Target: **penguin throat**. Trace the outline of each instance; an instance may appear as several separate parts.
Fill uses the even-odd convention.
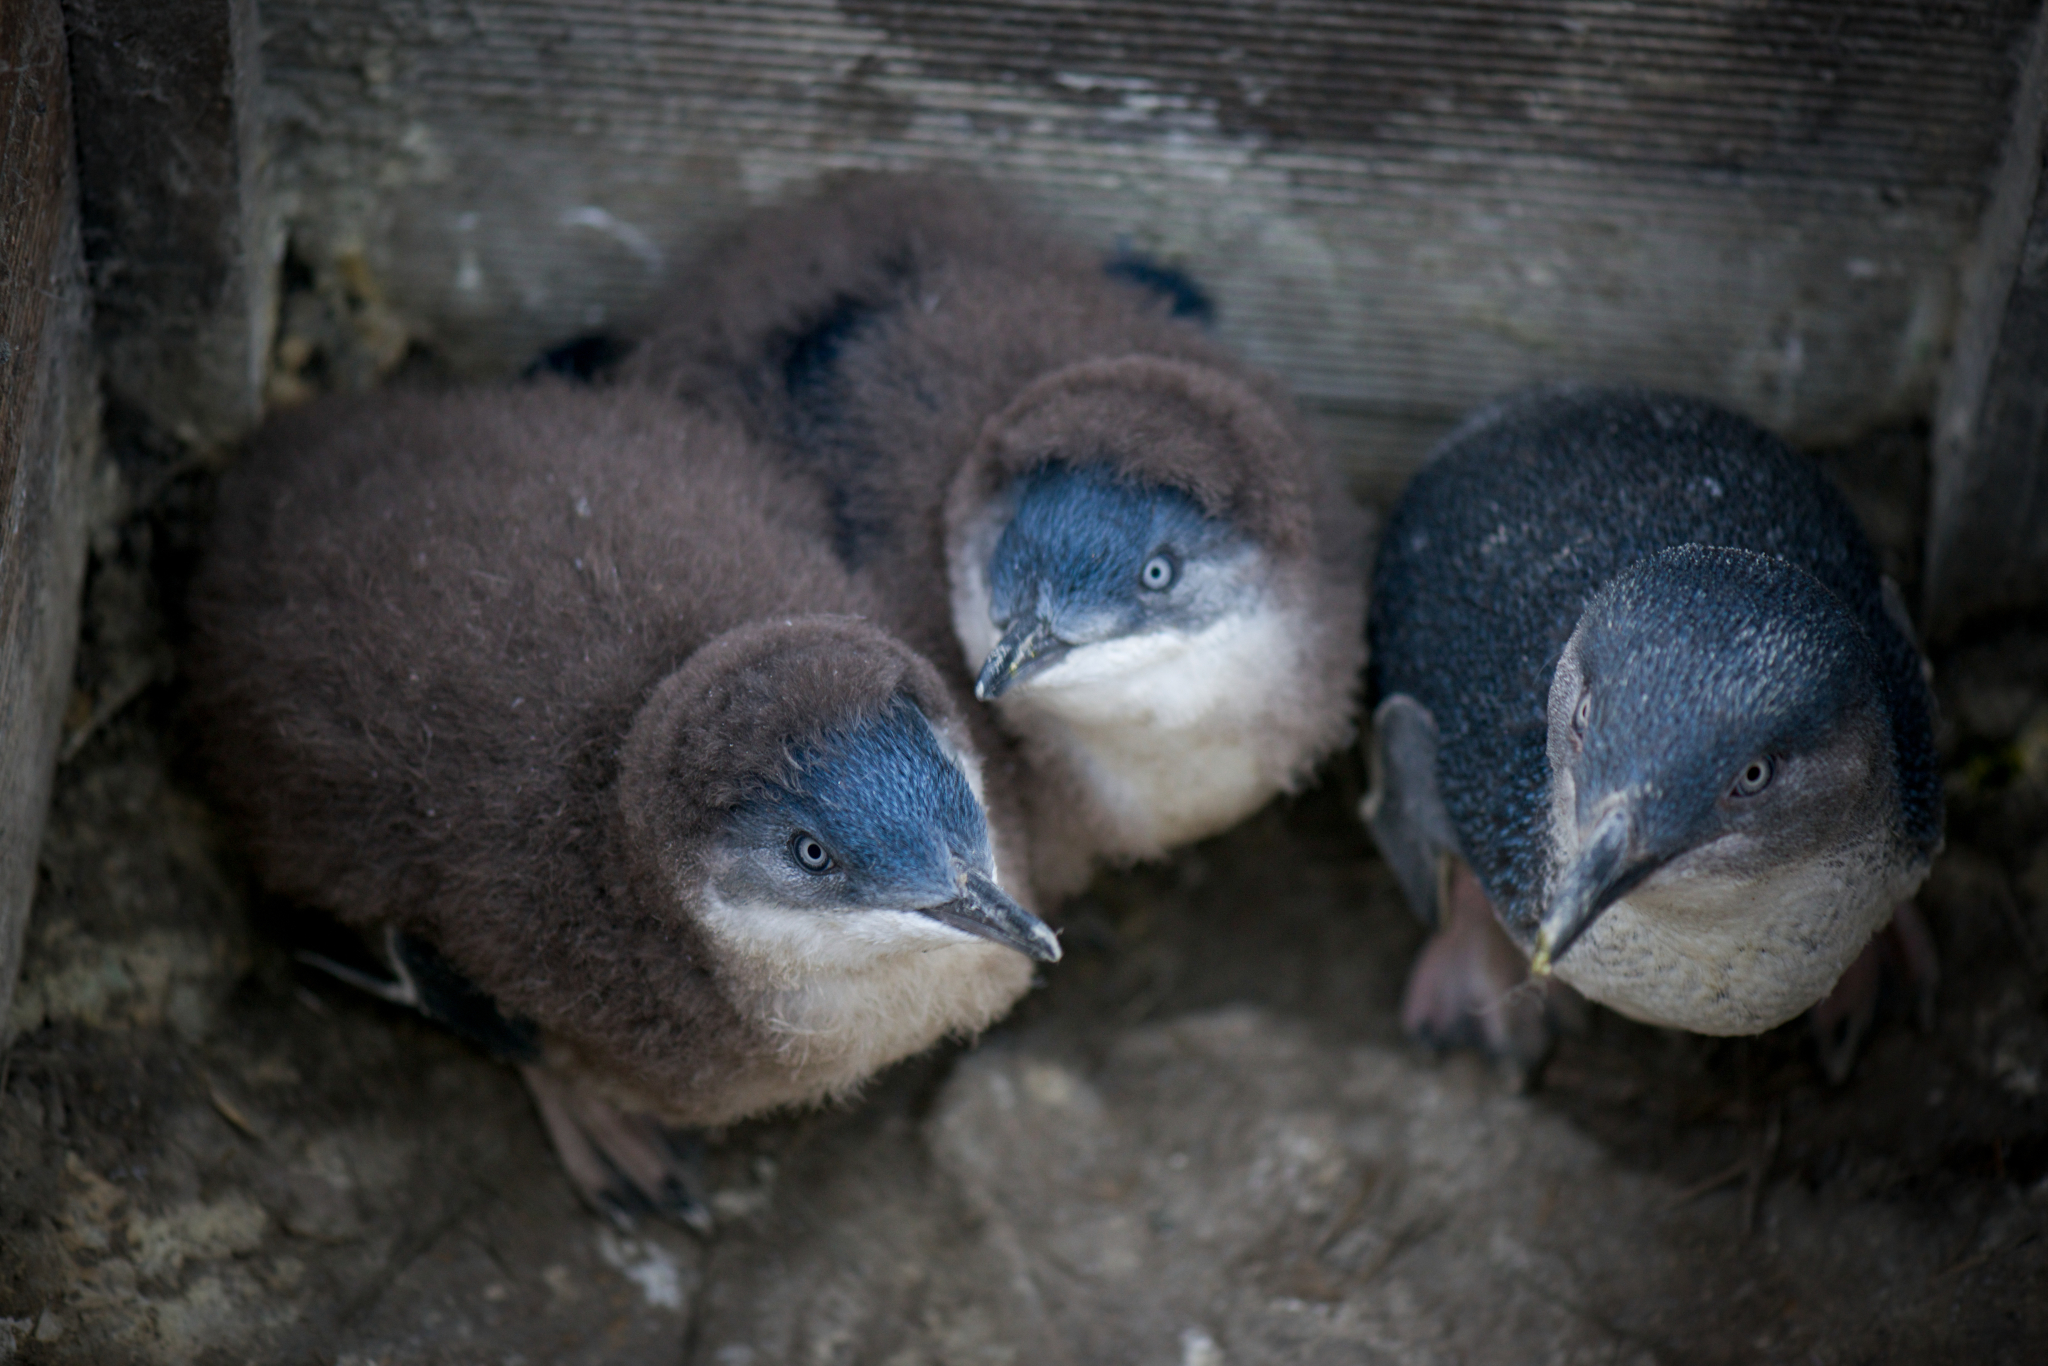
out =
[[[1678,859],[1605,911],[1556,965],[1555,974],[1585,995],[1640,1022],[1717,1035],[1756,1034],[1790,1019],[1822,999],[1901,902],[1912,895],[1926,875],[1927,861],[1908,856],[1882,837],[1778,865],[1760,875],[1699,867],[1693,858]]]
[[[876,1070],[951,1036],[977,1033],[1005,1012],[1030,984],[1033,966],[1024,956],[912,911],[865,909],[824,912],[763,903],[734,903],[707,889],[699,918],[725,969],[719,975],[734,1006],[767,1042],[765,1064],[750,1081],[750,1110],[811,1103],[849,1093]]]
[[[1066,657],[1005,695],[996,705],[1005,726],[1024,740],[1036,763],[1050,762],[1070,775],[1101,818],[1105,852],[1114,857],[1148,857],[1234,825],[1287,785],[1304,757],[1285,743],[1293,729],[1278,712],[1293,700],[1306,623],[1262,597],[1248,610],[1230,613],[1195,632],[1162,631],[1075,647]]]

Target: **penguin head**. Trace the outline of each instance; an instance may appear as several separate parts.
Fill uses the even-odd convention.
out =
[[[1000,636],[981,664],[975,688],[978,698],[993,700],[1072,661],[1085,665],[1091,656],[1114,667],[1116,655],[1137,656],[1150,644],[1167,647],[1203,633],[1228,616],[1256,610],[1263,596],[1259,546],[1223,519],[1208,513],[1182,488],[1126,480],[1106,464],[1053,461],[1023,474],[1013,485],[1014,508],[986,565],[989,623]]]
[[[1277,396],[1202,362],[1134,355],[1078,362],[1039,378],[985,424],[948,497],[946,534],[955,626],[982,698],[1089,726],[1186,722],[1287,692],[1311,590],[1321,478],[1304,435],[1289,425]]]
[[[1555,669],[1547,709],[1553,868],[1536,932],[1535,972],[1551,967],[1593,996],[1639,1017],[1713,1033],[1768,1027],[1817,1001],[1891,911],[1903,860],[1897,778],[1876,651],[1847,607],[1813,576],[1781,559],[1740,550],[1686,545],[1639,560],[1590,599]],[[1681,980],[1699,997],[1687,1003],[1674,995]]]
[[[860,939],[945,942],[958,934],[986,939],[1044,962],[1057,961],[1061,948],[1049,929],[999,888],[985,814],[965,768],[911,697],[897,693],[882,710],[834,726],[797,746],[754,796],[733,808],[713,859],[715,893],[722,902],[832,918]]]
[[[659,684],[633,723],[621,761],[621,803],[631,855],[643,881],[768,975],[787,981],[817,971],[856,969],[889,956],[989,942],[1046,963],[1061,956],[1053,931],[1004,891],[972,751],[942,683],[930,665],[867,621],[851,617],[811,616],[752,623],[717,636]]]

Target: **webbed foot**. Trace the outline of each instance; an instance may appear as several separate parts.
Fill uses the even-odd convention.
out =
[[[1530,981],[1526,960],[1499,925],[1490,902],[1470,868],[1459,859],[1448,876],[1441,923],[1420,954],[1409,976],[1401,1012],[1404,1031],[1435,1048],[1474,1046],[1527,1072],[1541,1064],[1554,1041],[1548,998],[1552,985]]]
[[[1940,974],[1938,954],[1926,922],[1911,901],[1899,903],[1889,924],[1878,933],[1846,970],[1828,996],[1810,1010],[1809,1020],[1823,1072],[1832,1085],[1844,1083],[1852,1072],[1863,1043],[1875,1021],[1888,985],[1901,993],[1922,1032],[1932,1031],[1935,1020],[1935,1002]]]
[[[713,1217],[701,1194],[700,1151],[694,1136],[672,1132],[649,1117],[624,1113],[580,1084],[538,1065],[527,1064],[520,1069],[564,1169],[577,1193],[595,1212],[628,1231],[643,1216],[667,1217],[701,1235],[710,1234]]]

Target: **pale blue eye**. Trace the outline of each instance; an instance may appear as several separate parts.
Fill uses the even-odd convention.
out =
[[[1758,756],[1750,761],[1738,775],[1733,787],[1733,795],[1745,797],[1755,795],[1768,787],[1774,777],[1775,767],[1773,760],[1768,756]]]
[[[790,850],[793,857],[806,870],[815,873],[827,872],[834,864],[830,853],[817,838],[806,832],[797,832],[791,839]]]
[[[1150,557],[1142,568],[1140,577],[1143,587],[1151,591],[1163,591],[1171,587],[1177,576],[1177,567],[1172,557],[1163,552]]]

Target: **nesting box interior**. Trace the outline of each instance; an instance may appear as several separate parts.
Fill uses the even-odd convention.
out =
[[[2048,900],[2048,53],[2038,4],[1820,0],[951,3],[938,0],[16,0],[0,12],[0,861],[0,1361],[1125,1362],[2034,1360],[2048,1330]],[[601,1225],[576,1204],[509,1069],[301,966],[196,773],[178,671],[183,588],[204,537],[213,481],[262,414],[322,392],[505,376],[570,338],[634,333],[662,282],[740,214],[846,170],[934,167],[985,175],[1105,253],[1134,250],[1190,273],[1215,297],[1220,336],[1293,387],[1361,499],[1383,507],[1462,412],[1520,384],[1566,378],[1638,382],[1713,396],[1812,449],[1853,502],[1931,645],[1948,777],[1949,845],[1922,897],[1945,963],[1933,1028],[1888,1016],[1847,1085],[1826,1085],[1796,1024],[1755,1039],[1706,1040],[1589,1011],[1527,1094],[1468,1057],[1433,1058],[1401,1040],[1400,977],[1421,937],[1354,815],[1361,765],[1348,755],[1310,792],[1163,864],[1103,877],[1064,911],[1067,961],[990,1037],[894,1068],[856,1106],[744,1125],[709,1141],[716,1234]]]

